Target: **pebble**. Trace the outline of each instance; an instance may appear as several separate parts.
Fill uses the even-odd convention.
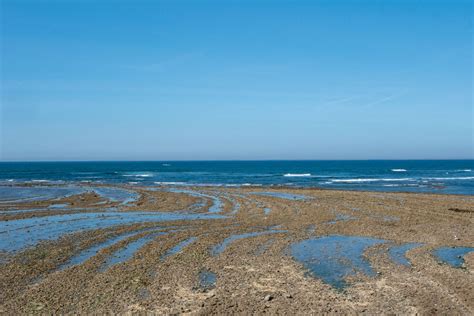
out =
[[[266,295],[264,298],[265,301],[271,301],[273,298],[274,297],[270,295]]]

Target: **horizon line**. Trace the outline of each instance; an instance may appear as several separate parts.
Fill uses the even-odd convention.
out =
[[[413,158],[393,159],[373,158],[368,159],[198,159],[194,160],[188,159],[152,160],[113,160],[115,159],[109,160],[0,160],[0,163],[64,163],[87,162],[93,163],[94,162],[268,162],[305,161],[309,162],[310,161],[439,161],[474,160],[474,158]]]

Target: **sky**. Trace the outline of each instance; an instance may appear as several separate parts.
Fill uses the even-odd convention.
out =
[[[312,1],[195,1],[43,0],[1,0],[1,51],[0,160],[162,160],[279,159],[474,159],[473,68],[473,2],[460,0]]]

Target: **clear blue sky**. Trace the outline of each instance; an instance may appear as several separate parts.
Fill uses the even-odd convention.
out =
[[[406,1],[145,1],[49,1],[1,0],[1,15],[1,160],[63,160],[278,159],[473,158],[473,10],[471,1],[446,0]]]

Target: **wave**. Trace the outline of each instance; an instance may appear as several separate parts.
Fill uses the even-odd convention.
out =
[[[418,184],[384,184],[383,187],[421,187],[419,188],[423,187],[426,187],[426,185]]]
[[[154,184],[161,185],[192,185],[194,184],[183,182],[167,181],[163,181],[159,182],[154,182]]]
[[[311,174],[310,173],[298,174],[287,173],[287,174],[282,175],[285,177],[311,177]]]
[[[122,176],[129,177],[151,177],[154,175],[151,173],[138,173],[136,174],[125,174]]]
[[[407,172],[407,170],[405,169],[391,169],[392,172]]]
[[[469,176],[465,177],[427,177],[422,179],[429,180],[434,180],[438,181],[449,180],[473,180],[474,178],[474,176]]]
[[[334,179],[329,181],[329,183],[357,183],[378,182],[407,182],[420,181],[426,184],[429,180],[433,181],[456,180],[474,180],[474,176],[469,176],[465,177],[434,177],[412,178],[364,178],[342,179]]]
[[[417,179],[411,178],[362,178],[356,178],[354,179],[335,179],[331,180],[331,182],[338,183],[354,183],[373,182],[383,182],[402,181],[414,181]]]

